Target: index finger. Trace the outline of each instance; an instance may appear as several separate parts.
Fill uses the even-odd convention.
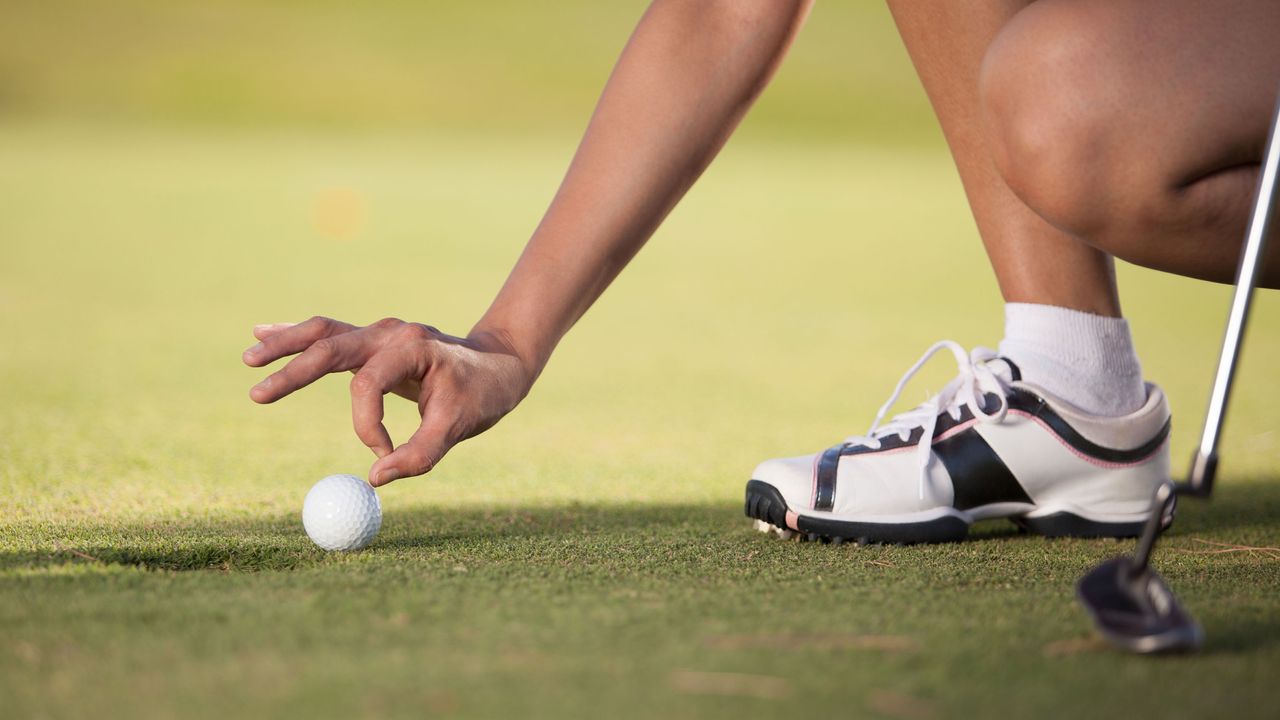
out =
[[[260,338],[260,342],[249,348],[242,354],[243,363],[253,367],[260,367],[282,357],[299,353],[321,339],[353,331],[357,328],[350,324],[325,317],[316,316],[304,322],[284,328]]]
[[[279,370],[268,376],[251,389],[250,396],[255,402],[266,404],[273,402],[317,380],[327,374],[360,368],[377,350],[377,338],[367,328],[355,331],[322,338],[313,343]]]
[[[281,331],[297,325],[297,323],[287,322],[282,323],[268,323],[255,325],[253,329],[253,335],[255,339],[261,341]]]

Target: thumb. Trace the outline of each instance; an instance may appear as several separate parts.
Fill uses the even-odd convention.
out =
[[[454,444],[449,438],[447,427],[424,422],[407,441],[392,452],[376,461],[371,467],[369,476],[370,484],[376,487],[381,486],[401,478],[425,474],[435,467],[445,454]]]

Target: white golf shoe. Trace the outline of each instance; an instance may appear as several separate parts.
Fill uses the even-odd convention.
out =
[[[746,489],[746,512],[761,530],[840,540],[901,543],[960,541],[975,520],[1006,517],[1030,531],[1049,536],[1126,537],[1140,534],[1157,486],[1169,478],[1170,411],[1162,390],[1147,383],[1148,399],[1141,409],[1120,418],[1090,415],[1022,380],[1015,364],[982,347],[969,353],[952,341],[935,343],[904,376],[867,432],[817,454],[765,461],[757,467]],[[959,375],[925,404],[881,423],[909,380],[934,353],[951,349],[959,367]]]

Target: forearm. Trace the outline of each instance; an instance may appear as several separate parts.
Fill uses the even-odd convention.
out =
[[[529,365],[532,375],[540,371],[557,343],[631,259],[715,156],[773,73],[802,22],[810,2],[767,0],[656,0],[646,12],[613,71],[563,183],[500,293],[472,333],[499,335]]]

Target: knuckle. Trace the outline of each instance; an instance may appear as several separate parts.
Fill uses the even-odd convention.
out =
[[[412,454],[407,458],[409,466],[415,474],[423,474],[428,472],[435,466],[438,461],[431,455],[423,451],[419,451]]]
[[[337,343],[333,338],[326,337],[318,340],[311,345],[310,349],[315,353],[324,356],[331,356],[335,354],[337,350]]]
[[[353,422],[354,430],[358,438],[368,447],[375,447],[381,444],[380,436],[376,429],[376,424],[358,419]]]
[[[402,338],[410,341],[421,342],[434,339],[436,331],[434,329],[422,324],[416,323],[404,323],[398,331]]]
[[[294,358],[275,373],[272,381],[274,386],[287,385],[292,388],[296,388],[306,384],[313,372],[298,361],[298,358]]]
[[[316,339],[327,336],[330,332],[333,320],[327,317],[318,315],[310,318],[298,327],[306,332],[304,337]]]
[[[403,324],[405,323],[397,317],[385,317],[372,324],[372,327],[379,329],[391,329]]]
[[[350,383],[350,390],[352,394],[359,395],[365,395],[374,393],[380,390],[379,385],[374,377],[370,373],[361,372],[354,375]]]
[[[445,445],[435,442],[420,444],[415,444],[408,446],[405,458],[406,465],[414,470],[415,474],[427,473],[439,463],[446,450]]]

